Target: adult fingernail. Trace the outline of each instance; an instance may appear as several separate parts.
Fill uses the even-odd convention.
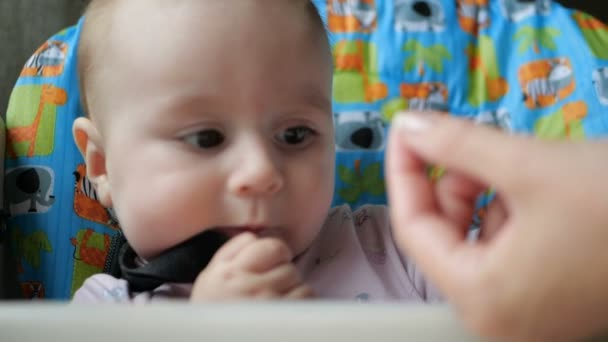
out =
[[[433,124],[432,115],[424,113],[418,113],[404,112],[395,116],[395,117],[392,123],[393,127],[401,131],[409,133],[420,133],[425,131],[429,129]]]

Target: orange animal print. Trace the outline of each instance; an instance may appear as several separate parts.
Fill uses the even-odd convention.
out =
[[[388,97],[388,89],[386,85],[380,82],[370,82],[369,71],[366,67],[364,59],[365,53],[364,42],[358,39],[355,43],[357,49],[356,53],[345,53],[346,46],[346,42],[339,42],[336,47],[335,66],[336,70],[343,71],[355,71],[362,76],[365,95],[365,101],[369,103]]]
[[[104,269],[105,263],[107,257],[111,242],[111,237],[107,234],[103,234],[104,240],[104,246],[102,250],[94,246],[89,246],[89,241],[95,232],[92,228],[87,228],[80,243],[78,241],[75,237],[70,239],[72,245],[78,250],[80,258],[78,259],[85,264],[92,266],[99,269]]]
[[[476,48],[471,46],[464,51],[469,59],[469,68],[472,81],[477,81],[479,85],[486,88],[487,94],[481,98],[477,97],[470,103],[478,106],[487,101],[494,102],[505,96],[509,89],[509,85],[507,81],[498,74],[497,65],[498,63],[496,59],[494,44],[492,40],[482,34],[479,38],[479,44]],[[487,53],[482,53],[483,49],[487,49]]]
[[[527,107],[531,109],[550,106],[572,94],[576,88],[574,74],[572,66],[568,58],[555,58],[551,59],[545,59],[531,62],[524,65],[519,69],[519,80],[524,96],[524,100]]]
[[[26,282],[20,283],[21,291],[24,299],[45,299],[45,290],[43,284],[40,282],[31,281],[33,282]]]
[[[608,30],[608,25],[597,19],[593,17],[582,12],[575,11],[572,15],[581,29],[596,30]]]
[[[400,96],[408,101],[408,109],[419,110],[443,110],[447,109],[448,93],[447,88],[443,83],[437,82],[429,82],[427,83],[417,83],[413,84],[407,83],[401,84],[400,89]]]
[[[68,46],[64,42],[58,41],[48,41],[42,45],[26,63],[21,73],[21,77],[33,76],[52,77],[61,75],[63,72]]]
[[[118,223],[113,211],[110,209],[106,208],[98,201],[95,189],[86,176],[86,164],[79,164],[76,170],[73,174],[75,177],[74,202],[74,210],[77,215],[91,221],[107,225],[111,228],[118,229]]]
[[[328,16],[328,26],[331,32],[341,33],[350,32],[369,32],[375,28],[377,24],[377,11],[375,7],[374,0],[331,0],[327,2]]]
[[[67,100],[67,93],[62,89],[49,84],[42,85],[42,87],[38,109],[35,117],[32,123],[28,126],[7,128],[7,153],[9,157],[16,158],[16,155],[14,145],[17,143],[28,142],[29,144],[27,155],[28,157],[32,157],[34,155],[36,140],[45,105],[55,105],[57,106],[65,104]]]
[[[563,117],[565,129],[565,134],[567,138],[571,138],[572,124],[583,119],[587,116],[588,111],[587,104],[583,101],[576,101],[567,104],[562,108],[563,113]]]
[[[71,243],[74,247],[74,264],[72,276],[71,293],[72,295],[80,288],[87,278],[99,273],[103,272],[107,261],[109,251],[111,247],[111,236],[105,233],[97,232],[90,228],[86,228],[78,231],[75,237],[70,238]]]
[[[488,12],[488,0],[457,0],[458,14],[458,21],[463,30],[468,33],[476,36],[480,28],[488,27],[490,20],[489,21],[490,16]]]

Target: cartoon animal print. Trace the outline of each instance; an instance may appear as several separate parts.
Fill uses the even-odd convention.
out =
[[[592,76],[592,80],[596,93],[598,99],[601,104],[608,107],[608,67],[601,67],[593,71]]]
[[[107,225],[112,228],[118,229],[118,222],[114,210],[111,208],[106,208],[99,202],[97,194],[93,185],[86,176],[86,164],[79,164],[73,174],[75,178],[74,203],[74,210],[77,215],[91,221]]]
[[[558,101],[565,98],[574,92],[576,86],[573,70],[569,58],[563,58],[545,59],[531,62],[520,67],[518,74],[520,83],[524,96],[524,101],[527,107],[531,109],[550,106],[554,104]]]
[[[392,122],[395,115],[399,112],[407,109],[407,101],[400,97],[396,97],[389,100],[384,103],[381,108],[380,113],[381,111],[381,116],[384,122],[388,123]]]
[[[447,88],[443,83],[435,82],[428,83],[419,83],[415,84],[403,83],[400,87],[400,94],[403,99],[406,100],[407,105],[407,109],[414,110],[422,110],[420,111],[428,110],[445,111],[448,107],[448,93]]]
[[[353,163],[355,168],[351,169],[344,165],[338,165],[337,172],[340,180],[345,186],[337,191],[337,193],[344,201],[351,204],[355,204],[363,195],[367,193],[373,196],[382,196],[386,193],[382,170],[381,169],[381,163],[377,162],[371,163],[366,167],[361,167],[361,160],[357,160]]]
[[[409,72],[416,68],[419,76],[423,76],[425,73],[425,64],[433,71],[437,73],[443,73],[444,60],[451,60],[452,58],[451,54],[445,46],[441,44],[435,44],[428,47],[425,46],[416,39],[410,39],[405,44],[403,50],[409,54],[405,61],[404,66],[405,71]]]
[[[55,121],[56,113],[56,106],[64,105],[67,100],[67,93],[62,89],[49,84],[39,86],[30,85],[18,87],[12,96],[7,115],[7,156],[11,158],[17,158],[18,155],[30,157],[34,156],[36,151],[38,156],[51,153],[54,137]],[[22,149],[17,153],[17,144],[27,144],[27,149]],[[41,139],[44,144],[38,151],[37,144]],[[38,89],[40,92],[39,101],[34,100]],[[32,112],[36,114],[32,117]],[[35,108],[31,108],[32,104]]]
[[[489,125],[503,130],[507,132],[511,132],[512,128],[511,115],[505,108],[501,108],[495,111],[487,111],[481,113],[475,117],[475,122],[479,124]]]
[[[558,139],[581,140],[585,138],[585,134],[582,121],[588,114],[588,105],[583,101],[575,101],[566,104],[556,112],[541,118],[535,123],[534,128],[535,135],[544,139]]]
[[[32,300],[37,299],[45,299],[45,290],[44,286],[42,282],[34,281],[29,282],[24,282],[20,283],[21,291],[23,298]]]
[[[59,41],[47,41],[35,52],[33,56],[28,59],[22,71],[21,76],[33,76],[52,77],[61,75],[63,72],[65,60],[68,48],[66,43]]]
[[[27,166],[7,170],[5,177],[4,209],[9,216],[32,213],[40,213],[48,211],[55,201],[52,191],[54,180],[53,170],[47,167],[35,166]]]
[[[334,114],[335,120],[335,135],[337,150],[379,150],[383,148],[385,143],[384,125],[379,113],[375,112],[345,112],[338,114]]]
[[[488,5],[489,0],[457,0],[457,12],[459,24],[464,31],[477,37],[479,29],[489,26],[490,20]]]
[[[429,180],[433,183],[435,183],[441,179],[445,173],[446,170],[445,167],[434,165],[428,165],[426,168],[426,174]]]
[[[608,59],[608,49],[605,48],[608,44],[608,26],[601,21],[586,13],[574,10],[572,15],[575,21],[579,26],[584,37],[593,54],[598,58],[604,59]]]
[[[532,47],[535,54],[540,54],[542,48],[551,51],[558,49],[554,39],[560,35],[560,31],[551,27],[547,27],[535,28],[530,25],[526,25],[519,28],[514,35],[513,40],[519,42],[518,54],[523,54]]]
[[[468,102],[473,106],[478,107],[487,102],[495,102],[502,98],[509,91],[509,84],[501,74],[498,67],[499,63],[494,42],[489,36],[484,35],[480,35],[477,40],[477,44],[470,44],[467,48],[465,52],[470,61],[469,70],[469,78],[470,82],[469,87]]]
[[[400,31],[441,31],[445,29],[445,15],[443,6],[440,0],[394,0],[395,24],[395,30]]]
[[[333,99],[339,103],[372,103],[386,98],[388,94],[388,87],[380,81],[377,68],[377,50],[374,44],[360,40],[351,41],[349,40],[344,40],[339,42],[335,45],[333,53],[336,71],[334,79]]]
[[[501,0],[501,8],[503,13],[505,17],[512,21],[520,21],[528,17],[539,14],[546,15],[550,13],[551,5],[551,0]]]
[[[375,28],[377,20],[377,12],[375,4],[375,0],[331,0],[327,2],[328,10],[328,26],[330,31],[338,33],[351,32],[370,32]]]
[[[441,83],[420,83],[416,84],[403,84],[401,88],[401,96],[385,102],[380,111],[382,119],[385,123],[390,123],[398,112],[410,110],[433,110],[448,111],[448,105],[447,103],[448,99],[447,88]]]
[[[79,230],[76,237],[70,239],[72,246],[74,246],[74,269],[72,281],[72,294],[80,287],[87,278],[95,274],[103,271],[108,254],[111,242],[110,235],[96,232],[90,228]]]
[[[34,269],[38,270],[40,268],[42,259],[41,252],[51,253],[53,249],[49,240],[46,232],[39,230],[25,234],[17,225],[10,228],[11,234],[11,242],[9,245],[17,263],[16,267],[17,273],[24,273],[24,262]]]

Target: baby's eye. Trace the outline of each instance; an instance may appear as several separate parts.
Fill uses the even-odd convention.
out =
[[[189,135],[184,138],[185,142],[199,148],[208,149],[216,147],[220,145],[224,142],[225,138],[223,134],[217,130],[211,129],[203,130]]]
[[[278,140],[288,145],[299,145],[304,143],[308,140],[312,138],[312,136],[316,135],[316,132],[310,128],[305,126],[298,126],[296,127],[292,127],[287,129],[278,135]]]

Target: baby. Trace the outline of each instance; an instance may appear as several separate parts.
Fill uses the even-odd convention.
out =
[[[164,298],[189,298],[193,300],[265,299],[272,298],[300,299],[308,297],[378,301],[389,300],[429,301],[441,297],[394,244],[385,206],[366,206],[353,213],[347,205],[329,210],[334,187],[334,139],[331,102],[332,56],[324,26],[314,5],[308,0],[175,0],[94,0],[88,9],[80,43],[79,64],[82,99],[88,117],[76,119],[73,128],[75,139],[87,165],[87,173],[103,205],[114,209],[126,239],[136,255],[135,263],[143,264],[175,246],[205,231],[216,231],[229,239],[191,284],[169,282],[149,291],[133,291],[126,280],[100,273],[88,279],[74,295],[74,302],[143,301]]]

